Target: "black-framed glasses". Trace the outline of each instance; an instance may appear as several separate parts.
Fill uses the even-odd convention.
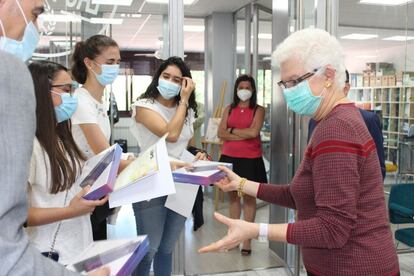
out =
[[[309,78],[314,75],[317,70],[314,70],[314,72],[309,72],[301,76],[296,79],[293,80],[283,81],[282,80],[277,83],[282,89],[290,88],[295,86],[301,82]]]
[[[51,85],[52,88],[60,88],[64,91],[62,92],[70,93],[72,95],[74,92],[79,86],[76,82],[72,82],[72,83],[61,84]]]

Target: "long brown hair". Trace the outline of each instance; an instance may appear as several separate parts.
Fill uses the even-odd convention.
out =
[[[39,142],[48,155],[51,169],[51,181],[50,193],[55,194],[70,189],[76,179],[81,167],[81,161],[85,159],[75,142],[71,133],[71,124],[70,120],[65,121],[58,123],[56,117],[52,97],[50,91],[52,82],[60,71],[68,71],[66,67],[56,63],[47,61],[38,61],[30,64],[29,69],[32,75],[35,91],[36,101],[37,105],[36,110],[36,117],[37,121],[36,130],[36,136]]]

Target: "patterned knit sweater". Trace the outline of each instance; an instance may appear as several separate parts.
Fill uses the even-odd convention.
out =
[[[307,149],[305,156],[290,185],[275,185],[261,184],[258,193],[260,199],[297,210],[297,221],[288,225],[287,242],[301,246],[304,263],[306,270],[316,275],[331,276],[351,275],[362,276],[388,276],[397,275],[399,266],[387,215],[380,167],[374,143],[357,108],[352,104],[342,104],[333,109],[328,116],[318,123]]]

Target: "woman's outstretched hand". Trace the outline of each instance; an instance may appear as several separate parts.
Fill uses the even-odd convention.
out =
[[[219,187],[221,190],[225,192],[236,191],[240,183],[241,179],[242,178],[228,168],[224,166],[220,166],[217,168],[226,173],[226,177],[216,182],[215,185]]]
[[[237,246],[245,240],[252,239],[257,237],[259,232],[259,225],[254,223],[247,222],[242,220],[231,219],[216,212],[215,211],[214,215],[217,220],[223,224],[227,225],[228,229],[227,235],[221,239],[206,246],[198,250],[199,253],[218,252],[225,252]]]

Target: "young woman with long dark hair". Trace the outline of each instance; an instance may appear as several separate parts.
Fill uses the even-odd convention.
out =
[[[77,98],[73,95],[73,87],[72,80],[65,67],[56,63],[44,61],[39,61],[28,65],[33,79],[37,106],[36,111],[37,123],[28,183],[28,191],[29,209],[27,223],[27,230],[31,243],[42,252],[47,252],[46,256],[59,256],[59,262],[66,264],[74,257],[85,249],[92,241],[92,234],[89,216],[96,206],[102,205],[107,201],[107,197],[101,200],[91,201],[84,200],[82,196],[88,191],[73,184],[80,173],[85,158],[77,146],[72,136],[70,118],[77,106]]]
[[[224,141],[220,161],[233,164],[233,170],[238,174],[249,179],[263,183],[267,183],[267,178],[262,155],[262,150],[260,136],[260,131],[263,125],[264,119],[264,108],[257,104],[257,94],[255,82],[252,76],[242,75],[237,78],[234,86],[233,101],[230,105],[225,108],[221,122],[218,131],[218,136]],[[253,222],[255,220],[256,210],[256,202],[255,198],[248,195],[243,195],[243,207],[241,204],[241,199],[236,192],[229,192],[230,207],[229,208],[230,217],[236,219],[240,218],[242,208],[245,221]],[[242,244],[241,255],[251,255],[251,245],[249,239]]]

